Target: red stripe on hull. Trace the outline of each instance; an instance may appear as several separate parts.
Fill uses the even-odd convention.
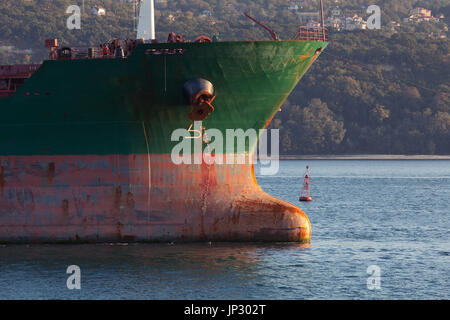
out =
[[[171,162],[169,154],[154,155],[62,156],[0,156],[0,240],[15,242],[94,241],[275,241],[309,241],[311,234],[310,221],[300,209],[286,202],[267,195],[257,186],[252,165],[176,165]]]

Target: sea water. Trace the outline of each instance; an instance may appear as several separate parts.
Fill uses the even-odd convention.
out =
[[[100,244],[78,245],[0,245],[0,299],[450,299],[450,161],[446,160],[326,160],[306,161],[281,161],[279,173],[272,176],[259,176],[256,169],[258,183],[268,193],[300,206],[307,214],[312,224],[312,239],[310,244],[287,244],[283,243],[253,244],[200,243],[194,244]],[[298,202],[306,165],[310,166],[310,193],[314,200],[310,203]],[[67,280],[72,275],[65,272],[70,264],[80,267],[80,289],[68,289]]]

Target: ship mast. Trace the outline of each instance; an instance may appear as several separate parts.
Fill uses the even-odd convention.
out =
[[[137,37],[138,39],[151,40],[156,40],[155,33],[155,27],[154,0],[143,0],[140,7],[138,24]]]
[[[324,19],[323,2],[324,1],[320,0],[320,6],[321,22],[322,31],[322,35],[325,39],[325,32]]]

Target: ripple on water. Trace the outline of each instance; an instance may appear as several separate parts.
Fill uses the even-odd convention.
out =
[[[0,244],[0,299],[268,299],[450,299],[450,269],[448,244],[450,237],[450,213],[448,209],[450,194],[450,161],[281,161],[279,175],[272,177],[260,176],[257,181],[265,191],[301,207],[307,213],[312,225],[312,240],[309,245],[291,244],[228,244],[220,243],[204,244],[123,244],[61,246],[47,245],[17,246]],[[305,164],[310,164],[312,202],[307,204],[297,202]],[[82,271],[82,290],[77,292],[66,289],[67,265],[78,264]],[[381,274],[381,290],[367,290],[368,266],[378,266]]]

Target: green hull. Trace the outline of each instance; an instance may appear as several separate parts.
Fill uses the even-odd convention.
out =
[[[191,122],[187,115],[192,110],[182,93],[183,84],[190,79],[203,78],[213,83],[217,97],[214,101],[215,110],[203,123],[206,128],[227,129],[241,128],[245,130],[251,128],[257,129],[264,128],[316,57],[316,49],[325,47],[327,43],[315,41],[261,41],[250,42],[187,43],[140,45],[128,59],[95,59],[48,61],[13,95],[0,101],[2,116],[0,120],[0,155],[87,154],[116,154],[147,153],[148,149],[142,131],[142,121],[147,129],[150,153],[169,153],[175,143],[170,141],[171,133],[177,128],[188,128]],[[152,48],[184,49],[184,54],[146,54]]]

